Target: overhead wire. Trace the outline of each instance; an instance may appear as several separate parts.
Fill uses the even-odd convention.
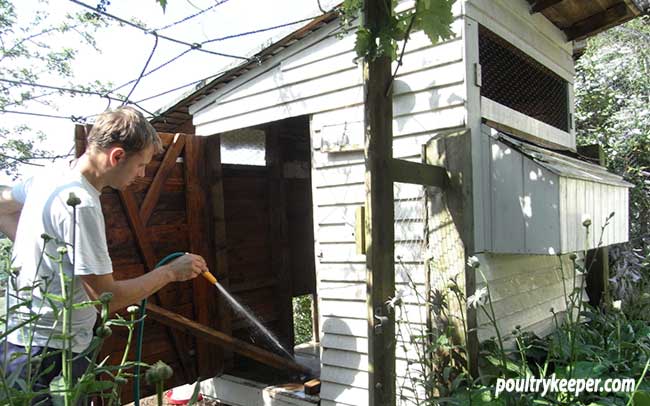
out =
[[[223,53],[205,49],[203,49],[201,43],[191,43],[173,38],[162,34],[158,34],[158,37],[168,41],[186,46],[193,50],[214,55],[236,59],[245,60],[249,60],[246,57]],[[153,34],[156,30],[151,30],[140,25],[100,10],[92,6],[77,0],[68,0],[71,2],[80,6],[91,10],[96,13],[112,19],[121,23],[142,31],[146,34]]]
[[[70,120],[76,123],[85,123],[85,120],[83,116],[78,116],[72,115],[68,116],[40,113],[28,112],[11,110],[1,109],[0,113],[16,114],[43,117],[50,118],[63,119]]]
[[[75,94],[92,95],[99,96],[106,99],[115,101],[124,102],[125,98],[114,97],[109,95],[105,92],[101,92],[97,91],[69,88],[39,83],[28,82],[9,79],[0,78],[0,82],[4,82],[22,86],[27,86],[36,87],[71,93]],[[153,117],[155,115],[138,104],[138,102],[127,101],[127,104],[131,104],[139,108]],[[0,113],[5,112],[9,112],[15,114],[26,113],[24,112],[17,112],[9,110],[0,110]],[[67,118],[78,116],[71,115]],[[62,117],[53,115],[57,118]]]
[[[126,97],[122,104],[123,106],[127,104],[131,95],[132,95],[134,91],[140,82],[157,48],[158,42],[158,35],[154,30],[154,36],[155,40],[154,45],[146,62],[139,76],[136,81],[131,90]]]
[[[203,45],[214,42],[217,42],[229,39],[242,37],[285,27],[312,20],[316,17],[312,17],[278,25],[251,31],[249,31],[208,40],[201,43]],[[142,77],[145,77],[155,72],[179,59],[191,51],[191,48],[182,52],[178,55],[174,57],[145,73]],[[135,78],[111,90],[111,93],[116,91],[134,82]],[[185,87],[190,85],[190,84],[182,86]],[[178,90],[179,89],[174,89],[171,91]],[[197,81],[192,83],[197,83]]]
[[[205,81],[219,76],[222,72],[178,86],[134,102],[129,101],[130,97],[142,78],[172,63],[191,51],[195,50],[216,55],[250,61],[253,58],[249,58],[206,50],[202,48],[203,45],[268,31],[293,25],[312,20],[317,17],[311,17],[273,26],[212,39],[197,43],[190,43],[172,38],[158,33],[157,31],[169,28],[189,20],[208,11],[230,0],[222,0],[214,5],[161,28],[154,30],[150,30],[144,27],[77,0],[68,0],[73,3],[91,10],[121,23],[155,36],[154,46],[138,78],[134,79],[106,92],[77,89],[0,78],[0,81],[20,85],[39,87],[64,92],[99,96],[107,99],[109,107],[112,100],[122,102],[122,105],[131,104],[139,108],[152,117],[156,115],[140,106],[141,103]],[[187,50],[147,72],[146,70],[156,50],[159,38],[190,47]],[[72,115],[68,116],[40,113],[34,113],[11,110],[0,110],[0,113],[20,114],[60,119],[69,119],[75,122],[85,122],[87,119],[99,115],[79,116]],[[126,98],[110,96],[110,94],[134,82],[136,82]],[[53,94],[47,93],[33,98],[41,97]]]
[[[185,22],[189,20],[205,13],[215,8],[220,5],[225,3],[230,0],[220,0],[222,1],[218,1],[213,5],[196,13],[174,22],[159,28],[155,29],[157,31],[161,31],[172,27]]]

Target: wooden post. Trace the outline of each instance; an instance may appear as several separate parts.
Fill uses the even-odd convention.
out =
[[[229,276],[227,258],[227,246],[223,183],[223,172],[220,154],[220,138],[217,134],[207,138],[204,156],[206,166],[209,198],[210,217],[211,215],[213,251],[212,258],[208,259],[208,263],[220,284],[229,291]],[[218,296],[218,326],[220,331],[228,335],[232,334],[230,306],[222,295]],[[222,371],[232,363],[232,352],[224,349],[223,356]]]
[[[187,136],[185,143],[185,151],[184,155],[186,194],[187,220],[190,232],[190,251],[204,257],[206,261],[210,261],[209,255],[211,248],[208,244],[209,235],[205,225],[209,224],[207,220],[205,185],[202,181],[205,176],[203,169],[206,165],[202,162],[205,137]],[[194,297],[194,315],[197,322],[210,327],[218,327],[218,321],[215,316],[218,312],[216,288],[201,278],[196,278],[192,281]],[[222,360],[222,355],[218,348],[197,340],[197,349],[198,371],[200,376],[211,376],[215,374]]]
[[[386,302],[395,295],[394,252],[394,216],[393,183],[390,171],[390,164],[392,157],[392,95],[389,91],[391,78],[391,60],[385,56],[363,63],[364,87],[365,152],[366,171],[365,179],[366,197],[366,266],[367,286],[369,378],[369,405],[394,406],[396,401],[395,392],[395,329],[394,312],[386,307]],[[391,0],[372,1],[364,0],[363,24],[372,32],[379,32],[379,27],[388,25],[392,8]]]
[[[277,281],[275,288],[278,298],[279,330],[281,342],[289,352],[293,352],[294,338],[292,295],[293,289],[289,251],[289,240],[286,197],[286,186],[283,171],[283,164],[284,160],[280,140],[281,126],[271,126],[266,133],[266,162],[269,172],[269,197],[271,248],[271,266]]]
[[[609,256],[607,247],[600,247],[588,251],[585,261],[586,267],[588,271],[586,278],[586,291],[588,295],[590,304],[595,307],[610,302],[609,291]],[[598,144],[592,144],[577,147],[577,152],[594,163],[602,166],[606,166],[606,156],[602,147]],[[592,228],[591,233],[600,233],[600,230],[593,230]],[[604,221],[604,219],[599,220]]]

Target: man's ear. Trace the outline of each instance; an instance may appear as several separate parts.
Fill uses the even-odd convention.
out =
[[[109,162],[112,167],[116,166],[122,161],[126,159],[126,154],[125,150],[121,147],[112,147],[109,151],[108,155],[109,159]]]

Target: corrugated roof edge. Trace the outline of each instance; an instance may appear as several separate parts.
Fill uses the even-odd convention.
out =
[[[514,138],[502,132],[497,132],[495,138],[513,148],[546,169],[559,176],[584,180],[622,187],[632,188],[634,185],[626,181],[620,176],[607,171],[607,169],[601,166],[540,147]]]

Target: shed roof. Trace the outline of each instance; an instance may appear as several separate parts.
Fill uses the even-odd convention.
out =
[[[502,132],[498,132],[496,138],[517,150],[522,154],[556,175],[563,177],[585,180],[598,183],[630,188],[634,185],[624,180],[621,176],[608,172],[605,167],[578,159],[543,148],[537,146],[511,137]]]
[[[621,24],[637,16],[650,12],[650,0],[594,0],[590,1],[578,0],[527,0],[531,7],[531,13],[542,13],[545,17],[566,34],[568,41],[584,39],[614,26]]]
[[[567,40],[580,40],[596,34],[602,31],[630,20],[637,16],[650,13],[650,0],[526,0],[531,4],[530,13],[541,13],[567,35]],[[200,83],[192,90],[170,105],[160,109],[159,114],[150,121],[158,131],[169,132],[175,132],[192,118],[189,112],[189,106],[213,93],[230,82],[316,30],[336,19],[339,12],[335,9],[312,20],[304,26],[255,54],[245,62],[239,64],[227,70],[210,81]]]
[[[192,90],[171,105],[161,109],[159,114],[150,121],[158,131],[167,132],[176,132],[178,128],[192,118],[189,112],[189,106],[206,97],[237,78],[313,32],[337,18],[338,12],[334,10],[314,19],[301,28],[295,31],[269,46],[254,54],[246,61],[228,69],[210,81],[200,83]]]

